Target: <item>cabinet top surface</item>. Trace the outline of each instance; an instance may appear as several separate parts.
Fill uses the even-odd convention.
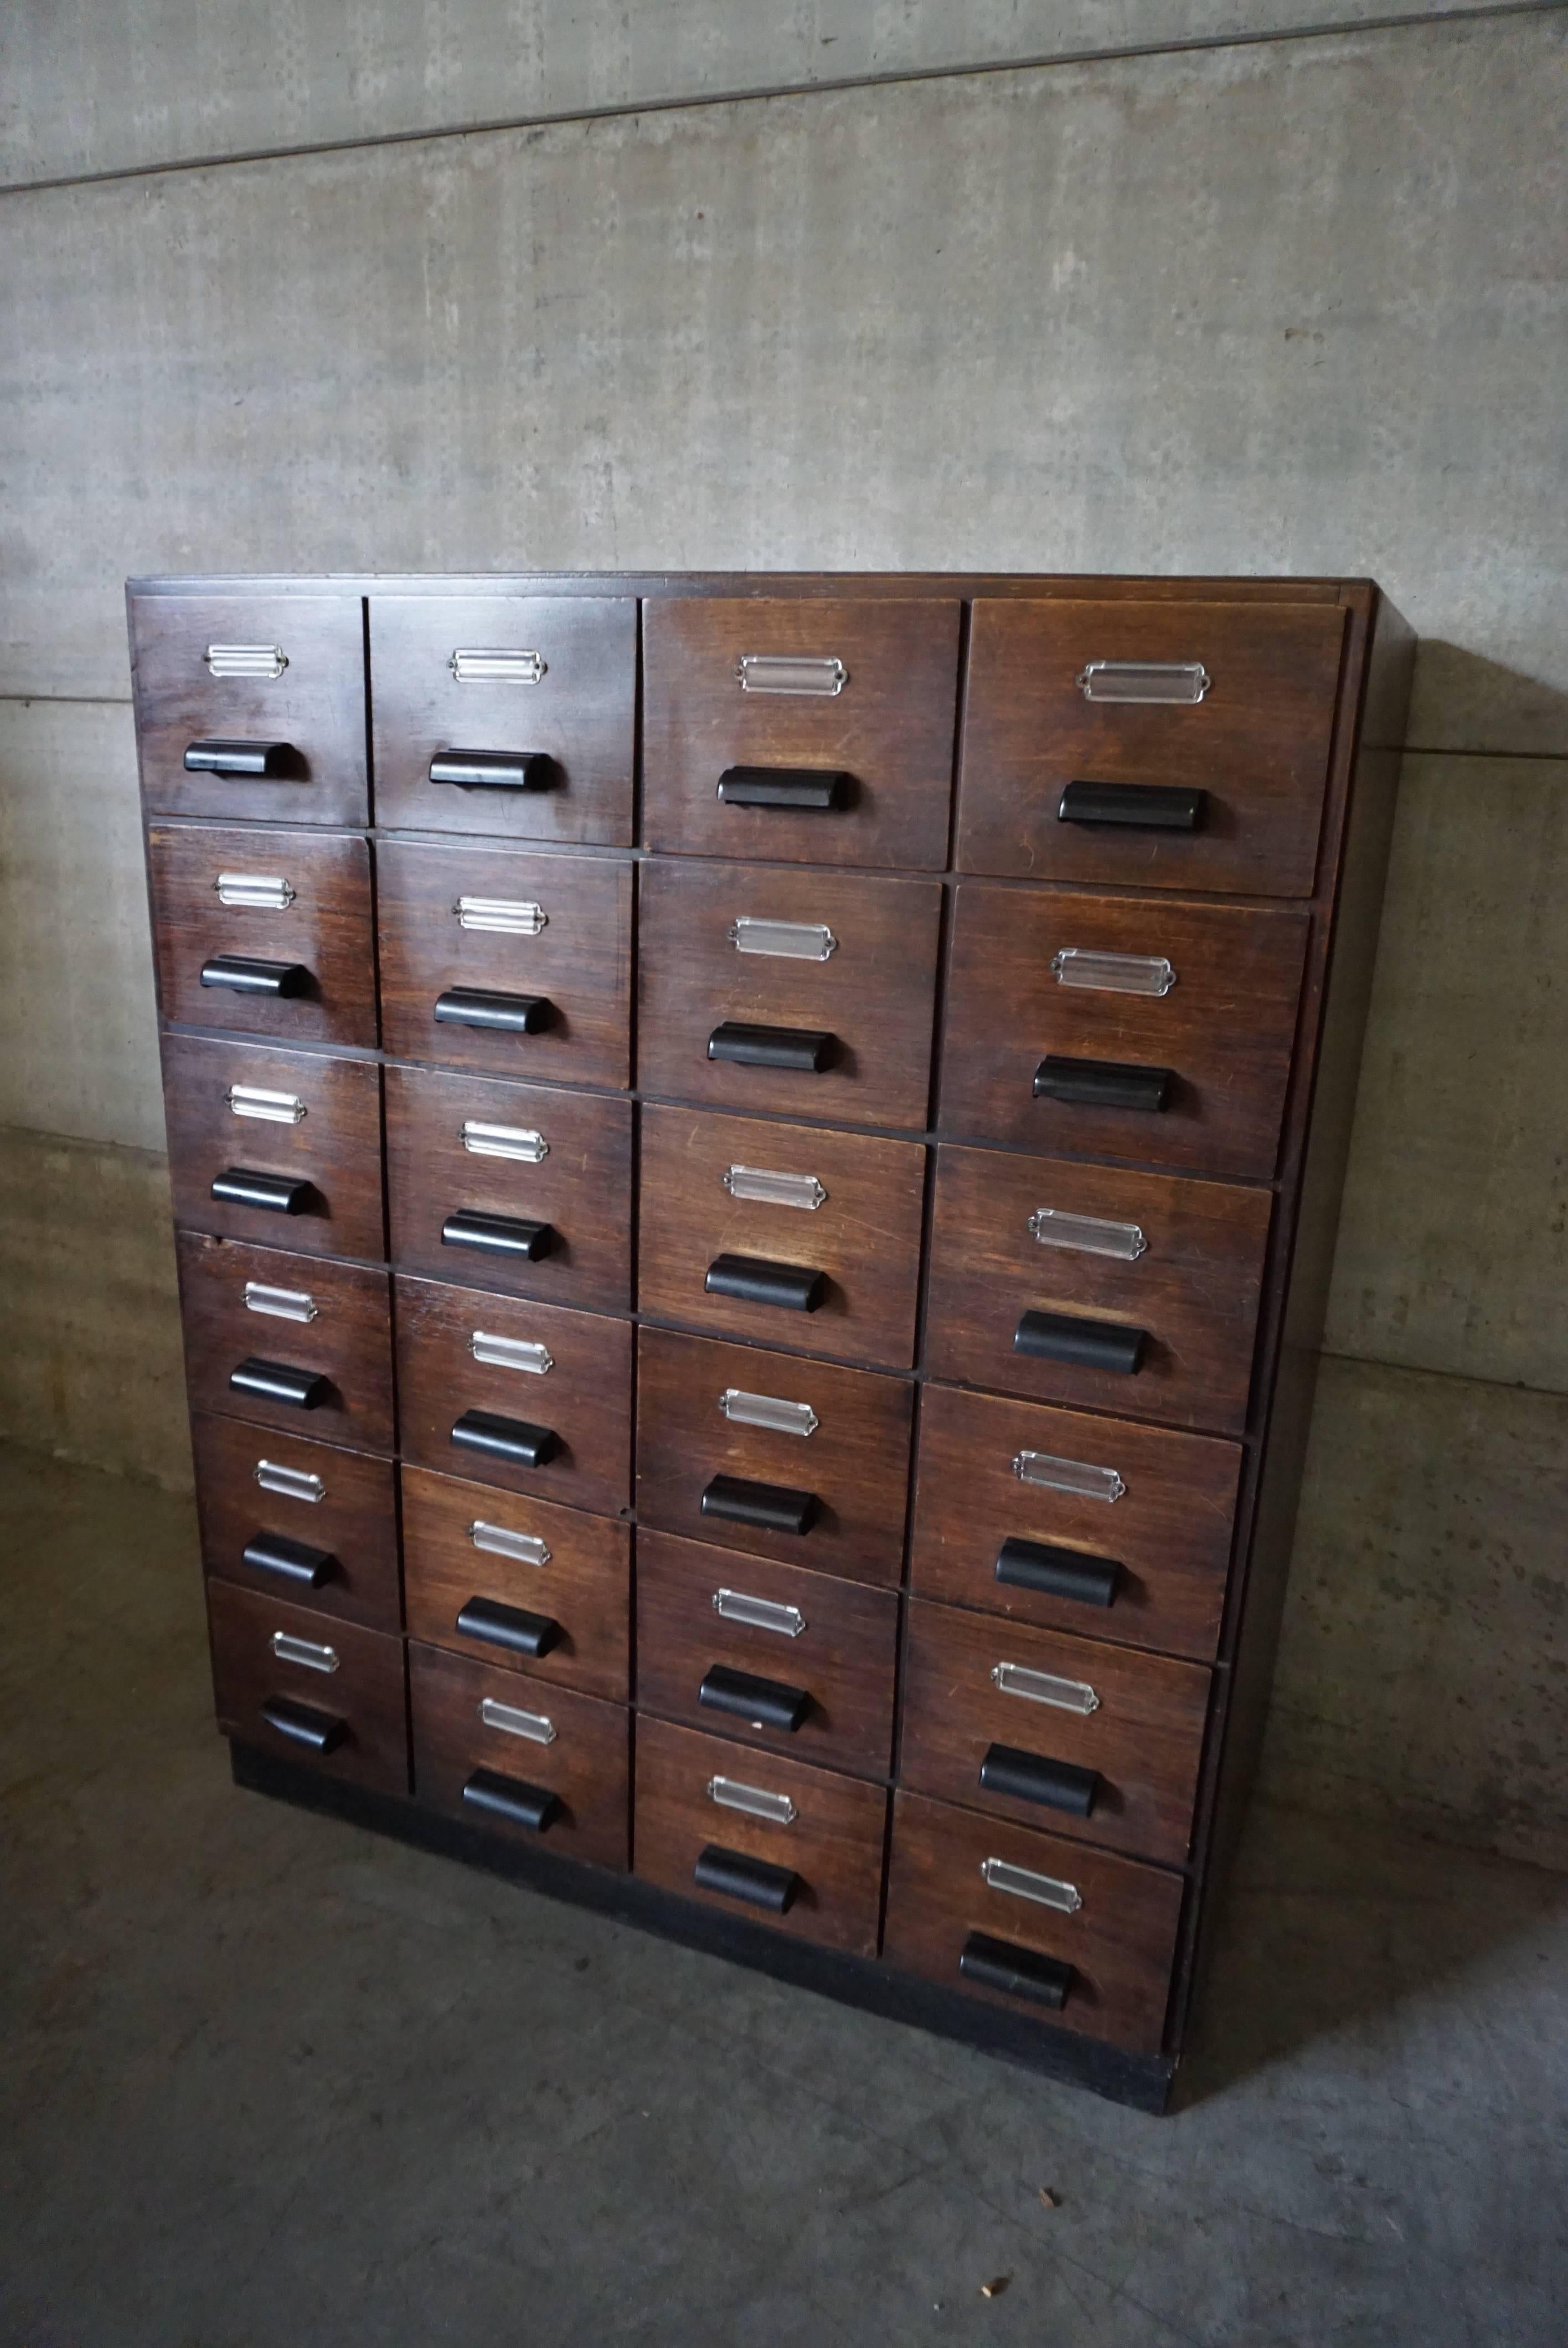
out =
[[[985,596],[1112,600],[1123,598],[1225,602],[1357,602],[1378,592],[1368,578],[1153,576],[1133,574],[892,572],[685,572],[654,570],[618,572],[354,572],[306,574],[210,573],[132,576],[127,592],[138,596],[272,592],[306,594],[326,592],[425,596],[540,593],[565,595],[613,592],[641,597],[742,595],[769,598],[852,593],[863,597]]]

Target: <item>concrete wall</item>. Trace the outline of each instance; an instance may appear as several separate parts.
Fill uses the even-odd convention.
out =
[[[1,639],[0,1123],[95,1146],[67,1158],[14,1134],[5,1251],[46,1272],[73,1346],[48,1354],[47,1312],[21,1313],[0,1419],[35,1441],[123,1463],[141,1440],[119,1400],[141,1359],[168,1361],[172,1320],[156,1159],[160,1125],[119,595],[129,570],[705,565],[1372,572],[1425,639],[1298,1560],[1266,1772],[1274,1789],[1568,1864],[1568,1747],[1549,1700],[1566,1665],[1560,1474],[1568,1364],[1563,1274],[1568,762],[1565,19],[1554,9],[1415,10],[1374,29],[1362,6],[1181,0],[1151,5],[602,7],[365,0],[328,18],[301,5],[220,18],[190,0],[140,0],[107,27],[78,0],[10,20],[9,176],[25,185],[0,200],[0,254],[16,326],[0,358],[9,444]],[[139,1272],[108,1298],[93,1251],[57,1240],[87,1162],[99,1250]],[[183,1472],[171,1381],[149,1377],[147,1464]]]

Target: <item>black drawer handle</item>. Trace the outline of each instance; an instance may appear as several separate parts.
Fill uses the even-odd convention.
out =
[[[242,1564],[254,1570],[265,1571],[301,1587],[319,1589],[339,1574],[339,1562],[333,1554],[283,1536],[258,1533],[242,1550]]]
[[[697,1888],[756,1906],[778,1915],[786,1913],[803,1887],[800,1877],[793,1870],[760,1860],[711,1843],[700,1853],[692,1876]]]
[[[1120,1563],[1014,1536],[1003,1541],[994,1566],[996,1581],[1037,1594],[1105,1608],[1113,1603],[1122,1570]]]
[[[547,1029],[555,1017],[554,1004],[547,998],[475,988],[453,987],[438,996],[433,1010],[436,1024],[455,1024],[506,1033],[532,1035]]]
[[[561,1447],[558,1434],[547,1427],[480,1410],[464,1412],[450,1431],[452,1444],[528,1468],[542,1468],[559,1456]]]
[[[762,1067],[820,1073],[831,1066],[836,1055],[836,1037],[830,1032],[778,1027],[728,1020],[712,1031],[707,1045],[707,1059]]]
[[[1050,1054],[1040,1062],[1033,1081],[1033,1097],[1077,1106],[1160,1112],[1167,1110],[1176,1073],[1167,1068],[1076,1058]]]
[[[846,806],[853,778],[843,771],[737,767],[725,770],[719,778],[716,796],[725,805],[753,808],[779,808],[799,811],[829,811]]]
[[[210,738],[190,743],[184,753],[183,764],[186,770],[239,778],[285,779],[297,773],[300,761],[292,745],[286,742],[219,738]]]
[[[550,1224],[528,1219],[497,1216],[471,1210],[457,1210],[446,1218],[442,1226],[442,1244],[467,1247],[495,1254],[534,1262],[548,1256],[556,1247],[559,1236]]]
[[[1032,2001],[1056,2011],[1064,2005],[1076,1978],[1074,1968],[1065,1962],[979,1932],[971,1932],[966,1940],[958,1961],[959,1974],[979,1985]]]
[[[212,1200],[293,1215],[313,1211],[319,1197],[310,1180],[277,1176],[245,1169],[229,1168],[214,1179],[210,1188]]]
[[[825,1275],[818,1270],[788,1265],[743,1255],[725,1253],[715,1259],[706,1271],[704,1291],[749,1303],[773,1306],[809,1313],[817,1311],[825,1299],[828,1285]]]
[[[224,988],[243,994],[272,998],[294,999],[308,993],[312,975],[304,965],[295,963],[222,953],[209,957],[200,969],[200,983],[203,988]]]
[[[456,1629],[465,1635],[534,1659],[543,1658],[559,1644],[563,1635],[562,1626],[552,1618],[477,1596],[466,1601],[456,1617]]]
[[[770,1531],[804,1536],[817,1518],[820,1503],[813,1492],[719,1474],[712,1478],[702,1495],[700,1514]]]
[[[488,1769],[478,1769],[467,1779],[461,1792],[464,1804],[542,1834],[564,1814],[560,1797],[551,1791]]]
[[[1207,792],[1173,786],[1122,785],[1073,779],[1063,789],[1058,809],[1059,820],[1071,823],[1194,833],[1202,829],[1206,808]]]
[[[1030,1309],[1021,1315],[1014,1334],[1013,1350],[1020,1355],[1122,1375],[1138,1375],[1147,1342],[1147,1333],[1138,1328],[1068,1314]]]
[[[698,1704],[735,1716],[758,1728],[768,1727],[793,1734],[800,1728],[814,1709],[810,1693],[763,1676],[716,1664],[710,1667],[699,1687]]]
[[[323,1375],[252,1356],[244,1358],[229,1375],[230,1389],[309,1410],[321,1406],[331,1396],[331,1383]]]
[[[1056,1761],[1000,1744],[990,1745],[980,1766],[979,1782],[984,1790],[1064,1811],[1079,1818],[1091,1816],[1101,1783],[1099,1772]]]
[[[342,1719],[283,1695],[268,1698],[261,1706],[261,1717],[279,1735],[321,1756],[329,1754],[343,1742],[348,1725]]]
[[[451,748],[434,755],[428,769],[430,783],[466,788],[484,788],[524,791],[547,789],[553,784],[556,772],[554,762],[547,754]]]

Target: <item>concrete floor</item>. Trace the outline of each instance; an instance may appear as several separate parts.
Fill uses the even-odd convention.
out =
[[[1043,2348],[1253,2348],[1561,2343],[1568,2270],[1562,2191],[1568,2142],[1568,1879],[1432,1846],[1394,1843],[1299,1813],[1254,1818],[1208,2003],[1207,2046],[1184,2071],[1176,2116],[1147,2119],[354,1830],[236,1792],[210,1725],[190,1509],[142,1486],[0,1452],[0,1545],[9,1585],[0,1680],[5,1829],[5,2076],[0,2087],[0,2343],[15,2348],[383,2348],[668,2342],[674,2348],[869,2348],[963,2340]]]

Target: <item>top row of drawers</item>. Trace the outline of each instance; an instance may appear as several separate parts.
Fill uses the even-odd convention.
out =
[[[959,871],[1294,897],[1312,893],[1346,617],[1338,604],[976,599],[962,678],[963,605],[958,599],[668,597],[641,606],[643,845],[676,853],[927,870],[946,867],[956,742],[959,781],[954,862]],[[632,596],[375,596],[368,601],[369,738],[364,603],[357,593],[133,595],[138,725],[146,804],[155,813],[355,826],[370,821],[369,758],[380,825],[569,844],[633,846],[640,605]]]

